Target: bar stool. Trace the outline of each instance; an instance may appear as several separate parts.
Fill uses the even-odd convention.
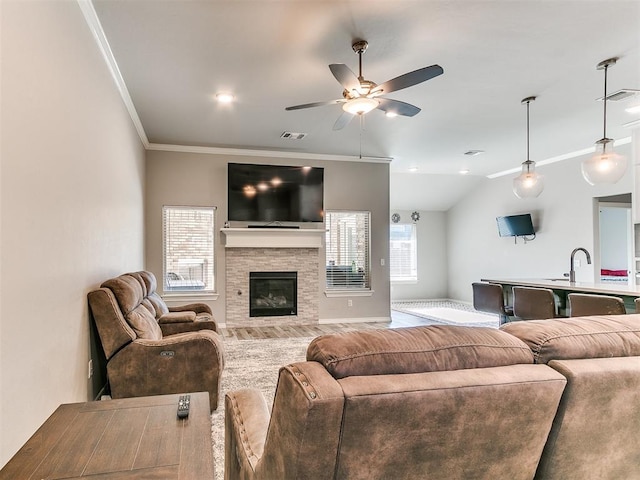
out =
[[[513,307],[515,317],[522,320],[549,319],[557,316],[557,311],[554,293],[551,289],[533,287],[513,286]]]
[[[621,298],[612,296],[577,293],[571,293],[567,295],[570,315],[572,317],[596,315],[617,315],[626,314],[624,302]]]
[[[500,319],[500,325],[508,321],[508,317],[513,315],[513,308],[505,305],[503,289],[501,285],[492,283],[472,282],[473,296],[473,306],[475,310],[498,315]]]

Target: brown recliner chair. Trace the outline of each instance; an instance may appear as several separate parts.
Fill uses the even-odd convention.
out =
[[[361,331],[317,337],[307,348],[307,361],[283,367],[280,372],[271,414],[260,391],[249,389],[228,392],[225,398],[225,480],[275,479],[352,480],[389,479],[417,480],[484,479],[532,479],[566,382],[565,378],[546,365],[533,365],[533,354],[523,342],[496,329],[476,327],[429,326],[394,329]]]
[[[201,303],[193,303],[184,305],[168,307],[157,292],[157,280],[153,273],[146,271],[140,271],[131,273],[125,274],[134,278],[139,282],[142,288],[144,297],[141,303],[153,314],[161,328],[163,335],[168,335],[206,329],[210,330],[217,331],[217,325],[210,308],[207,304]],[[110,279],[100,286],[108,288],[113,284]]]
[[[186,311],[163,312],[166,307],[155,291],[155,277],[148,272],[134,272],[105,281],[100,288],[88,294],[89,303],[107,361],[107,374],[111,396],[117,398],[201,391],[209,391],[211,411],[217,408],[220,390],[220,378],[224,365],[223,347],[221,339],[215,330],[216,325],[209,312],[197,312],[191,308]]]

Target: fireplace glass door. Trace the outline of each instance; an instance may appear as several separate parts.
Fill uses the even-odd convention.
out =
[[[284,316],[297,315],[297,272],[250,272],[250,317],[273,316]]]

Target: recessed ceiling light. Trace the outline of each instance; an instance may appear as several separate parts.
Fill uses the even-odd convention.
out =
[[[633,106],[625,109],[626,112],[634,114],[635,113],[640,113],[640,104]]]
[[[384,114],[389,118],[394,118],[398,116],[399,115],[395,112],[389,111]]]
[[[418,167],[414,166],[410,167],[409,167],[408,171],[414,173],[412,172],[416,172],[418,171]]]
[[[470,173],[470,170],[466,169],[461,169],[460,171],[459,169],[459,174],[464,175],[466,175]]]
[[[221,92],[216,94],[216,100],[220,103],[229,103],[233,102],[235,98],[233,94]]]

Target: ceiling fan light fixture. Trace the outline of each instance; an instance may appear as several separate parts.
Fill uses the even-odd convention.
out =
[[[365,114],[378,107],[379,103],[377,100],[370,98],[364,97],[360,97],[349,100],[343,104],[343,110],[354,115],[361,115]]]
[[[607,138],[606,131],[607,82],[607,72],[609,67],[615,64],[618,59],[617,57],[612,57],[599,63],[596,68],[604,71],[603,119],[603,137],[596,142],[595,154],[589,158],[582,161],[581,168],[583,176],[588,183],[592,185],[607,184],[613,184],[619,181],[625,174],[627,167],[627,158],[614,152],[613,147],[614,139]]]

